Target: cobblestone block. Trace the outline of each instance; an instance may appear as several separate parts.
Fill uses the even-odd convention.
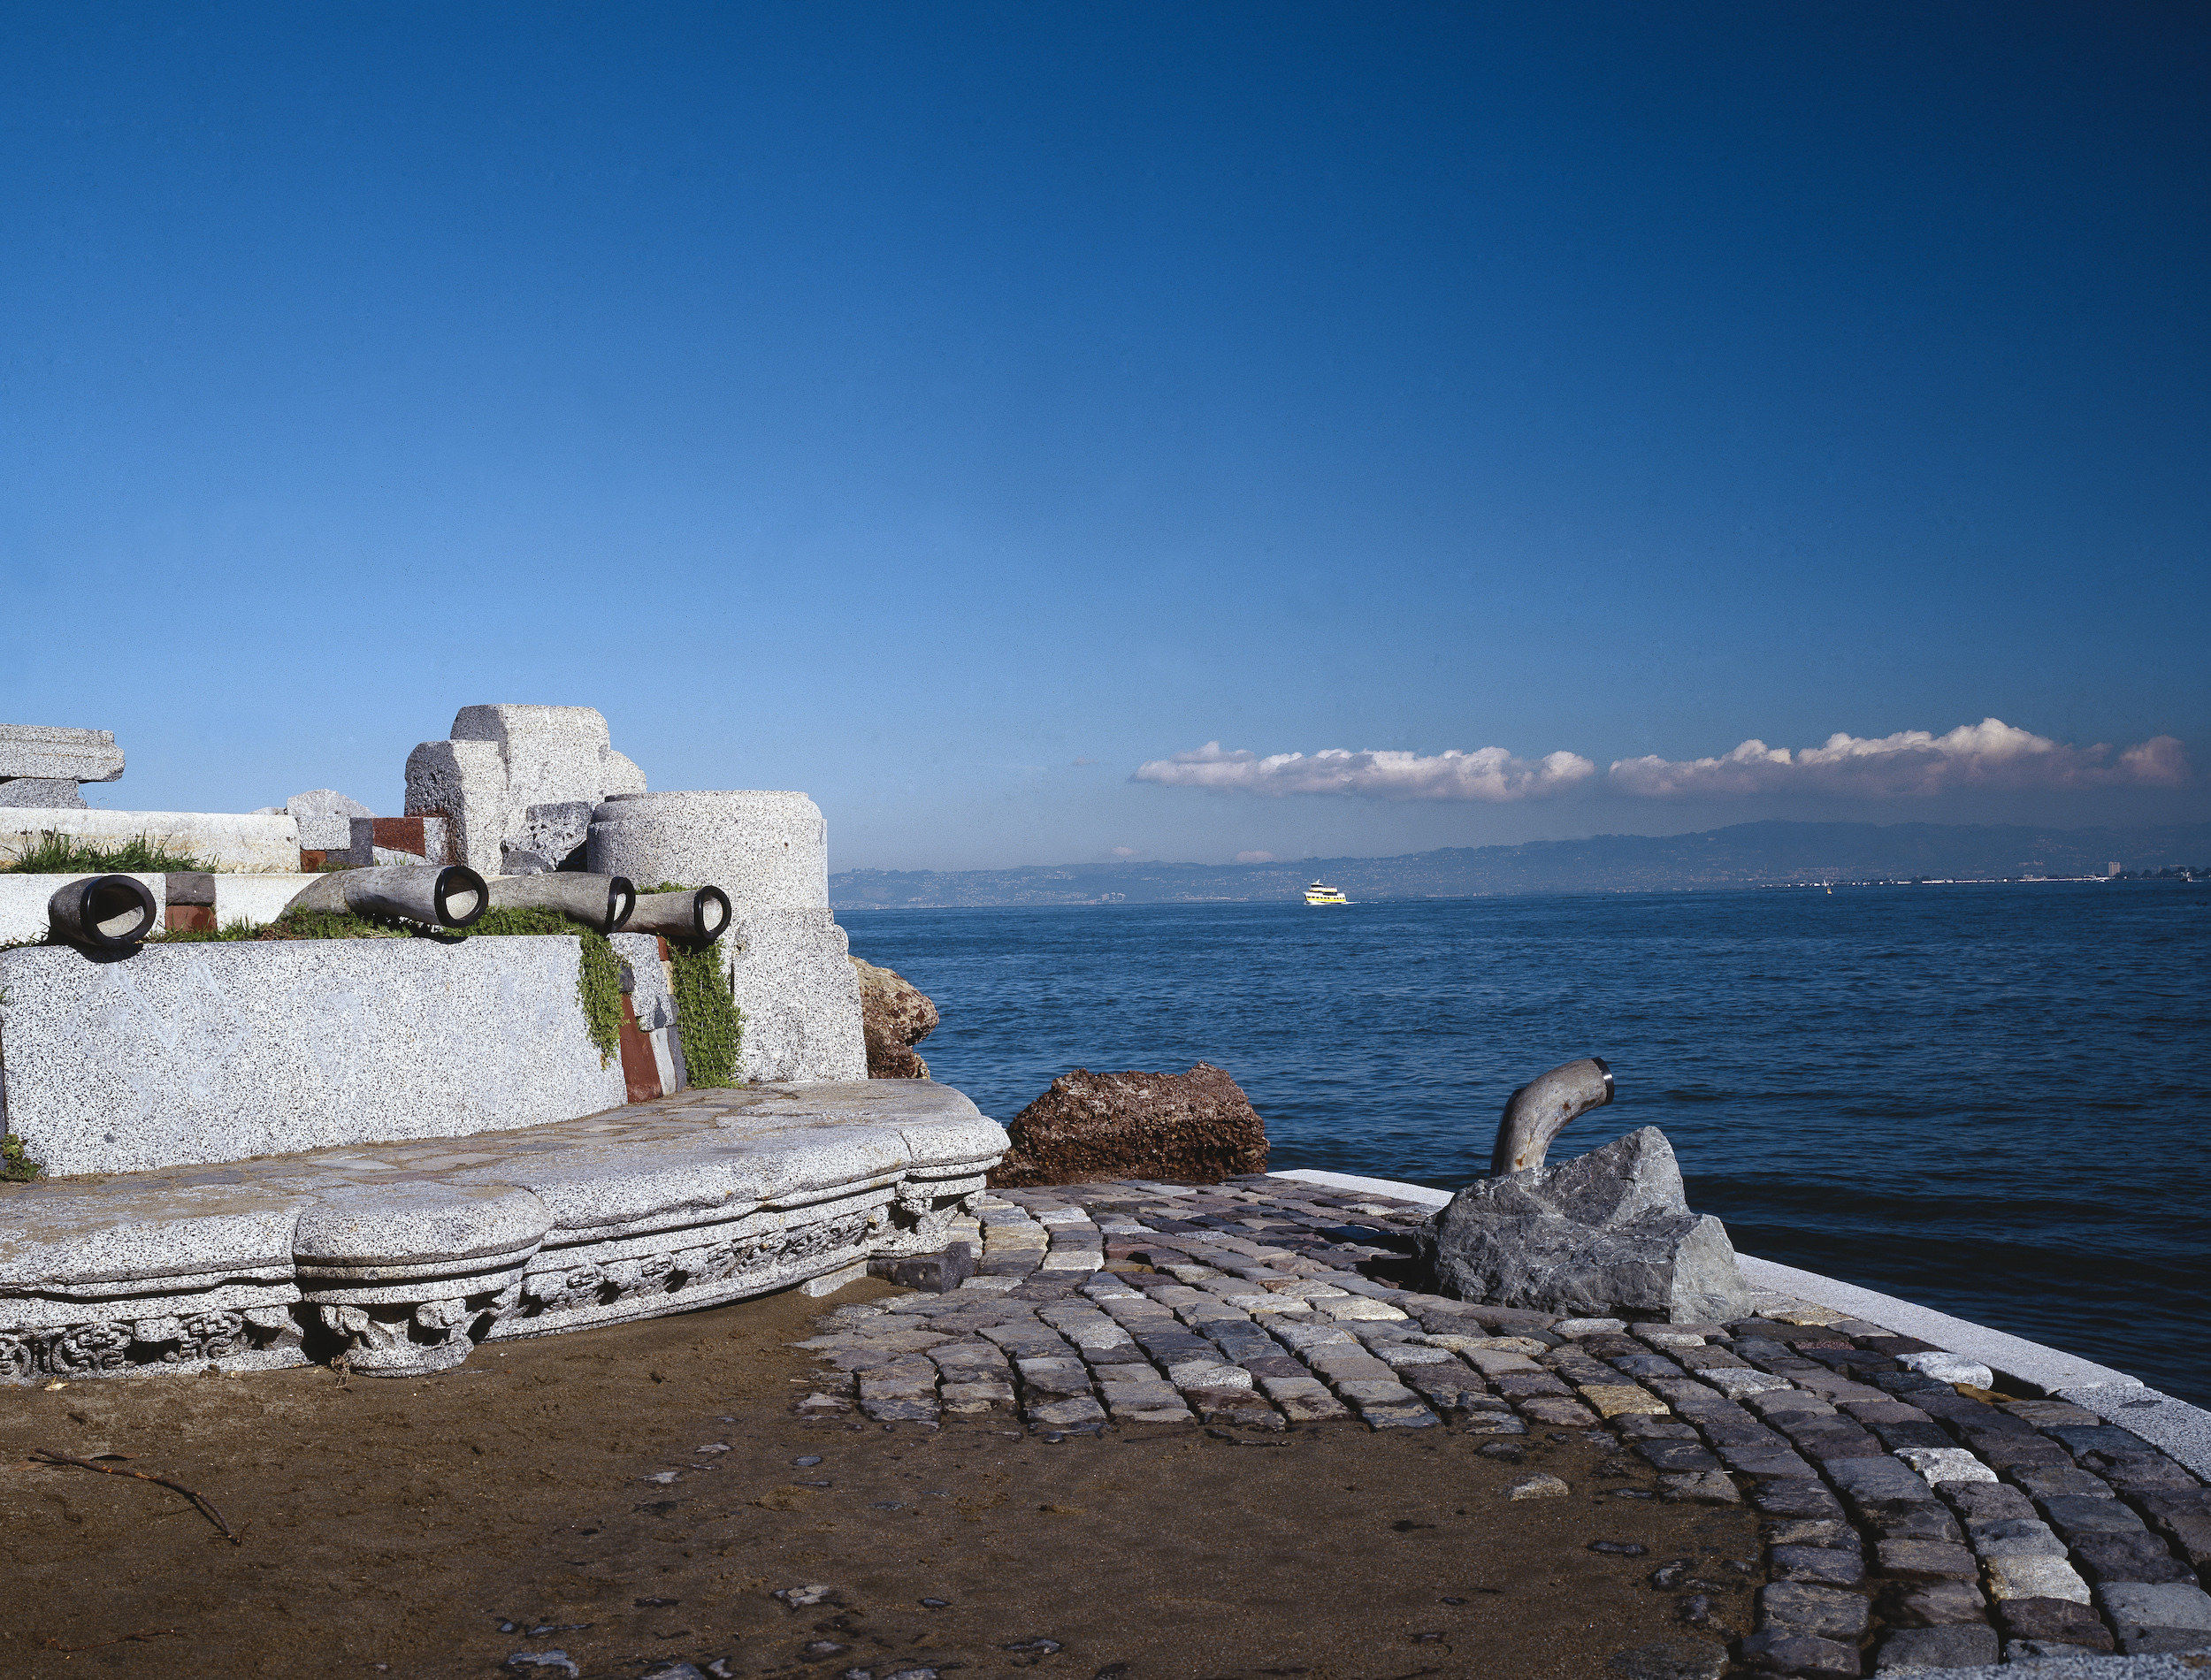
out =
[[[2111,1632],[2085,1602],[2063,1598],[2021,1597],[1998,1601],[1994,1607],[1998,1622],[2006,1638],[2059,1644],[2101,1653],[2111,1653],[2115,1647]]]
[[[1769,1583],[1759,1590],[1756,1601],[1760,1632],[1770,1630],[1853,1641],[1863,1634],[1870,1623],[1871,1607],[1867,1600],[1857,1593],[1836,1588],[1784,1581]]]
[[[1015,1361],[1024,1394],[1046,1397],[1090,1394],[1091,1386],[1090,1371],[1078,1360],[1070,1358],[1024,1358]]]
[[[1292,1421],[1314,1422],[1349,1417],[1349,1410],[1328,1392],[1325,1386],[1313,1379],[1277,1378],[1266,1381],[1268,1396]]]
[[[1886,1635],[1877,1647],[1874,1669],[1877,1674],[1905,1670],[1966,1668],[1994,1664],[2000,1656],[1999,1642],[1994,1630],[1985,1624],[1958,1623],[1941,1626],[1899,1629]]]
[[[1935,1541],[1961,1545],[1964,1543],[1964,1533],[1949,1511],[1939,1503],[1902,1505],[1872,1511],[1859,1510],[1859,1521],[1878,1539]]]
[[[948,1381],[940,1386],[939,1398],[943,1412],[956,1415],[972,1415],[996,1409],[1012,1409],[1015,1401],[1014,1390],[1009,1382],[980,1380],[959,1382]]]
[[[1572,1398],[1572,1391],[1564,1383],[1546,1372],[1535,1371],[1526,1372],[1509,1372],[1489,1378],[1491,1383],[1500,1394],[1511,1400],[1542,1397]]]
[[[1828,1466],[1832,1479],[1846,1501],[1861,1512],[1877,1510],[1897,1505],[1933,1504],[1937,1497],[1929,1484],[1904,1463],[1884,1455],[1878,1457],[1846,1459]]]
[[[1815,1636],[1775,1630],[1758,1633],[1741,1642],[1743,1661],[1756,1670],[1781,1674],[1821,1676],[1849,1676],[1853,1680],[1862,1672],[1857,1646]]]
[[[1852,1588],[1863,1582],[1864,1572],[1862,1557],[1855,1552],[1811,1546],[1774,1546],[1769,1553],[1769,1565],[1774,1579]]]
[[[1720,1471],[1708,1471],[1664,1475],[1659,1478],[1662,1497],[1670,1501],[1687,1501],[1713,1504],[1740,1504],[1742,1496],[1731,1479]]]
[[[1075,1427],[1105,1421],[1106,1413],[1096,1400],[1087,1394],[1077,1397],[1052,1399],[1024,1404],[1022,1416],[1033,1425],[1057,1428]]]
[[[2077,1496],[2110,1500],[2115,1497],[2108,1485],[2094,1475],[2066,1463],[2053,1467],[2013,1468],[2008,1478],[2031,1498],[2040,1500],[2053,1497]]]
[[[1689,1472],[1720,1470],[1720,1459],[1693,1441],[1645,1439],[1634,1443],[1634,1452],[1660,1471]]]
[[[1921,1582],[1941,1580],[1973,1581],[1978,1578],[1979,1565],[1973,1553],[1962,1545],[1920,1539],[1885,1539],[1877,1544],[1877,1566],[1881,1576],[1894,1580]]]
[[[1388,1363],[1366,1355],[1321,1353],[1309,1358],[1311,1368],[1332,1382],[1382,1380],[1395,1381],[1395,1373]]]
[[[936,1422],[940,1415],[934,1392],[924,1398],[909,1391],[902,1394],[869,1395],[863,1388],[860,1407],[868,1417],[882,1423],[907,1422]]]
[[[1751,1502],[1763,1511],[1778,1517],[1812,1519],[1839,1519],[1843,1514],[1842,1503],[1817,1478],[1791,1478],[1762,1481],[1753,1491]]]
[[[2065,1556],[2067,1548],[2050,1528],[2037,1518],[2009,1518],[1967,1525],[1967,1538],[1977,1554],[1984,1558],[2037,1556]]]
[[[2211,1569],[2211,1489],[2201,1489],[2152,1493],[2140,1499],[2140,1507],[2159,1531],[2166,1535],[2193,1566],[2200,1569]]]
[[[2112,1583],[2097,1587],[2094,1600],[2114,1628],[2120,1652],[2130,1654],[2191,1649],[2211,1645],[2211,1595],[2193,1585]]]
[[[1178,1390],[1168,1381],[1155,1379],[1101,1383],[1098,1392],[1115,1416],[1133,1410],[1166,1410],[1187,1416],[1188,1410]]]
[[[2142,1520],[2131,1508],[2114,1498],[2098,1498],[2068,1494],[2047,1497],[2039,1501],[2047,1521],[2070,1545],[2088,1535],[2138,1532],[2146,1527]]]
[[[2105,1533],[2083,1536],[2070,1546],[2071,1561],[2092,1584],[2122,1583],[2196,1585],[2195,1571],[2172,1555],[2161,1538],[2145,1531],[2131,1533]]]
[[[1205,1361],[1189,1361],[1169,1366],[1167,1375],[1169,1381],[1180,1390],[1252,1389],[1252,1375],[1240,1367],[1223,1363],[1216,1359]]]
[[[1668,1410],[1664,1401],[1637,1386],[1630,1385],[1595,1384],[1580,1387],[1580,1396],[1603,1417],[1608,1418],[1633,1413],[1658,1414]]]
[[[1697,1373],[1702,1381],[1730,1399],[1738,1400],[1757,1394],[1786,1389],[1789,1386],[1786,1378],[1765,1372],[1747,1369],[1707,1369]]]
[[[1983,1593],[1970,1582],[1950,1580],[1886,1584],[1880,1597],[1881,1613],[1887,1621],[1896,1626],[1933,1626],[1984,1623],[1987,1606]]]
[[[1984,1577],[1990,1598],[2000,1600],[2017,1599],[2064,1599],[2084,1605],[2091,1602],[2088,1585],[2064,1559],[2038,1556],[1987,1559],[1984,1564]]]
[[[1538,1395],[1516,1402],[1517,1408],[1529,1421],[1556,1427],[1588,1429],[1595,1427],[1598,1421],[1596,1415],[1575,1401],[1546,1395]]]

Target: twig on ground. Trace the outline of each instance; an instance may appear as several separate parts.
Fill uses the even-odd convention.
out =
[[[185,1496],[205,1515],[234,1546],[242,1543],[213,1503],[197,1492],[174,1480],[142,1471],[103,1464],[92,1460],[55,1453],[46,1448],[34,1449],[28,1456],[33,1460],[54,1464],[73,1466],[104,1474],[126,1477],[163,1485]]]
[[[49,1648],[65,1653],[74,1653],[134,1641],[149,1641],[160,1637],[178,1634],[182,1630],[173,1628],[162,1628],[136,1631],[113,1638],[77,1645],[63,1645],[51,1636],[45,1640],[43,1648]]]

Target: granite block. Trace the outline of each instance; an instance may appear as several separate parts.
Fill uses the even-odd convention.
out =
[[[2195,1570],[2174,1557],[2161,1539],[2146,1532],[2131,1533],[2100,1533],[2080,1537],[2071,1541],[2070,1560],[2092,1585],[2116,1582],[2196,1585]]]
[[[43,809],[88,809],[79,790],[79,784],[73,780],[35,777],[0,777],[0,807],[25,806]]]
[[[1756,1670],[1788,1675],[1826,1676],[1853,1680],[1861,1673],[1859,1653],[1855,1644],[1777,1629],[1759,1632],[1742,1641],[1740,1647],[1743,1661]]]
[[[2084,1600],[2028,1596],[2000,1600],[1994,1607],[2006,1638],[2055,1643],[2107,1653],[2115,1649],[2111,1632]]]
[[[71,948],[31,948],[0,953],[0,1036],[5,1119],[55,1176],[214,1163],[356,1142],[458,1135],[576,1118],[622,1103],[620,1069],[603,1065],[589,1040],[578,990],[579,949],[572,937],[533,935],[444,942],[398,939],[142,946],[120,960],[93,961]]]
[[[217,871],[291,873],[300,868],[297,824],[287,815],[27,807],[0,808],[0,860],[19,857],[50,832],[108,846],[143,836]]]
[[[1939,1626],[1897,1629],[1883,1637],[1874,1654],[1876,1674],[1974,1667],[1996,1663],[1999,1657],[1999,1644],[1994,1630],[1985,1624],[1956,1623]]]
[[[115,781],[124,774],[125,756],[111,731],[49,726],[0,724],[0,778],[39,778],[73,783]]]
[[[1984,1623],[1987,1603],[1980,1591],[1968,1580],[1939,1579],[1928,1581],[1886,1584],[1879,1599],[1882,1614],[1892,1624],[1899,1626],[1934,1626]]]
[[[2179,1650],[2211,1646],[2211,1595],[2193,1585],[2167,1584],[2108,1583],[2096,1587],[2095,1601],[2113,1626],[2121,1651],[2128,1653]]]
[[[1795,1582],[1776,1581],[1761,1587],[1756,1597],[1760,1630],[1775,1630],[1841,1640],[1853,1640],[1863,1634],[1869,1624],[1871,1608],[1867,1600],[1855,1592]]]

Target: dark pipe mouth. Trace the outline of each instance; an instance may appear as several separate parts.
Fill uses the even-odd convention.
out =
[[[635,911],[637,895],[633,883],[626,877],[614,875],[609,878],[606,934],[610,935],[622,929]]]
[[[78,907],[79,931],[88,940],[106,949],[117,949],[142,942],[152,929],[156,913],[151,895],[142,883],[127,875],[111,874],[92,878],[82,883]]]
[[[488,908],[489,894],[486,882],[478,873],[463,866],[447,866],[440,870],[433,887],[433,905],[440,924],[448,928],[463,928],[478,920]]]
[[[1615,1082],[1613,1073],[1604,1058],[1592,1057],[1591,1060],[1602,1073],[1603,1083],[1603,1096],[1596,1106],[1609,1105],[1612,1102],[1615,1092]]]
[[[698,890],[694,897],[694,914],[697,936],[703,941],[712,941],[727,929],[731,919],[731,906],[726,894],[717,887],[707,886]]]

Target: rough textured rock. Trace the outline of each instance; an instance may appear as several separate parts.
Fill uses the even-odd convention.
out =
[[[292,796],[279,810],[293,818],[298,825],[301,849],[339,852],[351,847],[351,821],[373,817],[368,807],[335,790],[316,789]]]
[[[125,756],[110,731],[43,726],[0,724],[0,777],[58,780],[73,783],[115,781],[124,774]]]
[[[894,972],[853,956],[850,959],[860,981],[862,1026],[869,1078],[930,1078],[927,1062],[912,1048],[937,1027],[940,1016],[931,999]]]
[[[1215,1183],[1230,1175],[1265,1171],[1267,1149],[1264,1123],[1230,1074],[1201,1062],[1180,1076],[1134,1071],[1102,1075],[1080,1068],[1054,1081],[1049,1090],[1016,1115],[1006,1127],[1014,1147],[990,1176],[994,1187],[1062,1184],[1127,1178]]]
[[[1682,1322],[1724,1322],[1747,1316],[1753,1299],[1720,1220],[1688,1211],[1676,1157],[1662,1132],[1648,1126],[1563,1165],[1480,1180],[1458,1194],[1429,1224],[1423,1243],[1441,1294],[1573,1317],[1618,1313]]]

